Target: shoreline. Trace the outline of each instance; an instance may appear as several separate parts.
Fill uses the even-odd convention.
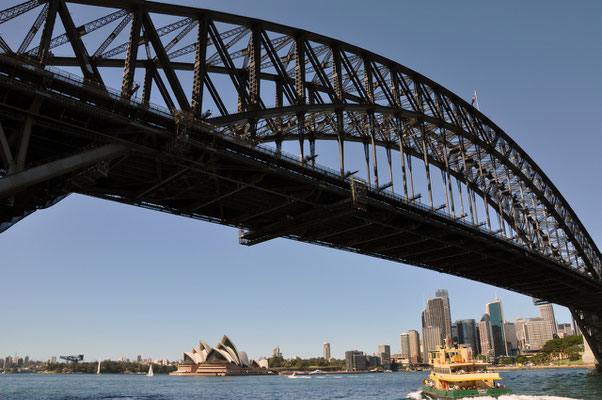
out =
[[[549,369],[569,369],[580,368],[593,369],[597,367],[595,364],[577,364],[573,365],[555,365],[521,366],[492,367],[491,369],[496,371],[511,370],[526,370]]]

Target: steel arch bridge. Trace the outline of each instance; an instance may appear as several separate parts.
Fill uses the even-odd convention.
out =
[[[598,361],[602,359],[602,254],[567,201],[540,168],[502,129],[457,95],[409,68],[353,45],[296,28],[225,13],[140,0],[30,0],[0,12],[0,233],[39,208],[49,207],[73,192],[241,228],[240,242],[250,246],[279,236],[397,261],[485,282],[569,307]],[[338,170],[324,168],[316,152],[316,144],[332,140],[338,150]],[[344,154],[351,145],[363,148],[364,179],[357,178]],[[299,155],[292,157],[281,150],[284,141],[298,141]],[[417,168],[427,190],[416,192]],[[11,24],[22,35],[6,35]],[[76,21],[81,15],[94,15],[94,20]],[[121,90],[110,90],[111,84],[120,80]],[[437,205],[437,190],[445,201]],[[64,71],[77,68],[77,75]],[[157,98],[164,106],[150,103]]]

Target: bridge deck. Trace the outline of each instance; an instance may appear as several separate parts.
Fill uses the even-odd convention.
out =
[[[68,79],[58,79],[35,70],[4,63],[0,80],[0,113],[5,132],[17,132],[25,115],[34,116],[34,127],[28,153],[28,167],[40,165],[107,143],[119,143],[129,146],[129,153],[93,167],[57,177],[32,187],[0,205],[0,222],[6,226],[40,207],[51,205],[65,194],[74,192],[241,228],[241,243],[251,245],[280,236],[405,263],[488,283],[581,310],[597,311],[597,305],[602,303],[602,284],[581,273],[490,233],[415,203],[374,190],[325,170],[311,167],[241,140],[215,134],[208,125],[197,122],[177,124],[170,115],[129,103]],[[44,98],[38,109],[31,110],[35,97]]]

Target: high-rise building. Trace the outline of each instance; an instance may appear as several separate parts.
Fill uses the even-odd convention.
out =
[[[421,362],[420,342],[420,338],[419,333],[415,330],[411,330],[407,332],[400,335],[401,341],[401,359],[407,359],[412,364],[417,364]]]
[[[8,356],[7,356],[4,361],[4,368],[8,368],[12,367],[12,357]]]
[[[50,362],[54,364],[55,363],[57,362],[57,358],[56,356],[52,356]]]
[[[546,322],[550,331],[553,336],[558,334],[556,322],[552,303],[547,303],[539,305],[540,317]]]
[[[401,351],[400,354],[401,355],[401,359],[409,360],[410,358],[410,342],[409,335],[408,332],[400,334]]]
[[[141,363],[142,360],[141,355],[137,355],[136,361],[137,363]]]
[[[381,366],[386,370],[390,370],[391,368],[391,356],[390,345],[379,345],[378,348],[378,355],[380,359]]]
[[[558,334],[560,338],[563,338],[574,334],[573,331],[571,324],[567,323],[560,323],[562,324],[558,324]]]
[[[508,355],[506,340],[506,336],[504,330],[504,321],[501,301],[497,298],[492,302],[488,303],[486,307],[488,316],[489,314],[491,325],[491,336],[493,343],[493,348],[495,357]]]
[[[484,314],[481,320],[477,325],[478,332],[479,336],[480,353],[487,356],[493,356],[493,348],[491,334],[491,323],[490,318],[488,314]]]
[[[439,346],[443,345],[443,342],[441,328],[437,326],[428,326],[423,328],[422,332],[423,344],[423,360],[426,364],[430,359],[430,352],[437,350]]]
[[[420,336],[417,330],[410,330],[408,331],[410,346],[410,363],[417,364],[422,362],[420,347]]]
[[[515,330],[517,341],[517,347],[519,352],[521,353],[527,350],[527,345],[526,332],[524,328],[526,321],[522,317],[518,317],[515,321]]]
[[[451,329],[452,329],[452,324],[450,303],[449,296],[447,289],[440,289],[435,292],[435,297],[439,297],[443,300],[444,314],[444,325],[442,330],[444,338],[450,337],[451,338],[453,337]]]
[[[324,342],[323,345],[323,358],[328,361],[329,360],[331,359],[331,352],[330,343],[326,342]]]
[[[460,343],[459,338],[459,334],[458,327],[456,323],[452,323],[451,330],[451,338],[453,343]]]
[[[280,357],[278,358],[282,357],[282,354],[280,350],[279,346],[275,346],[277,347],[274,347],[273,352],[273,357]]]
[[[528,318],[524,326],[525,335],[527,344],[527,349],[532,351],[541,349],[545,343],[553,339],[553,335],[552,335],[547,321],[542,318]]]
[[[368,361],[366,357],[363,352],[355,350],[351,351],[345,351],[345,362],[347,371],[355,371],[366,370],[368,365]]]
[[[515,326],[515,324],[511,322],[506,321],[504,324],[504,328],[506,336],[506,339],[508,354],[510,356],[518,354],[518,344]]]
[[[442,340],[447,336],[451,337],[451,327],[446,331],[445,313],[444,304],[444,299],[440,297],[436,297],[434,298],[429,298],[427,301],[427,305],[426,309],[422,312],[422,327],[430,327],[434,326],[440,328]]]
[[[458,343],[465,345],[471,348],[473,356],[477,356],[478,352],[477,339],[476,324],[474,319],[467,319],[463,320],[457,321],[455,324],[457,328]]]

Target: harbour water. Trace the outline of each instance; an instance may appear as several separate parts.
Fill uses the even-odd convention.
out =
[[[422,399],[419,389],[423,379],[427,376],[427,372],[405,372],[399,373],[324,375],[293,379],[283,376],[218,377],[172,377],[164,375],[149,377],[142,375],[66,375],[14,374],[0,375],[0,399],[5,400],[113,400],[169,400],[192,399],[374,399],[416,400]],[[555,369],[551,370],[501,371],[503,383],[513,389],[514,394],[500,397],[499,400],[562,400],[569,399],[602,400],[602,372],[589,369]]]

